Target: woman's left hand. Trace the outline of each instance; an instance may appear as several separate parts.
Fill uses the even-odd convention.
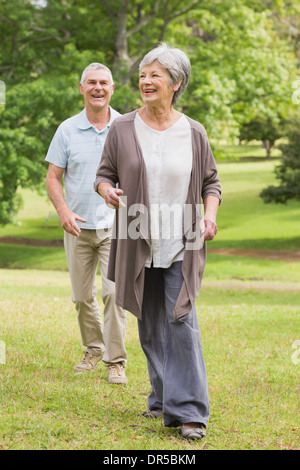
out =
[[[209,241],[214,239],[217,233],[218,229],[216,222],[212,219],[211,219],[205,215],[203,219],[204,223],[204,241]]]

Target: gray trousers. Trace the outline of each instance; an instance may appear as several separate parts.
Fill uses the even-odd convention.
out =
[[[181,268],[183,262],[179,261],[174,263],[168,269],[156,268],[146,268],[142,316],[142,320],[138,320],[139,333],[141,345],[146,357],[151,386],[151,392],[148,398],[148,406],[150,410],[158,408],[163,410],[164,422],[165,426],[178,426],[183,423],[194,422],[203,423],[206,427],[209,417],[209,404],[206,372],[200,339],[200,335],[195,306],[189,313],[176,320],[173,313],[174,308],[182,285],[183,279]]]
[[[94,355],[100,355],[104,353],[103,360],[106,364],[121,363],[126,367],[127,359],[127,354],[125,346],[126,318],[126,311],[115,304],[115,284],[107,278],[107,272],[110,248],[111,231],[82,229],[78,238],[66,232],[64,234],[64,243],[72,287],[72,298],[78,314],[78,320],[83,344],[88,352]],[[99,263],[102,283],[101,295],[103,302],[103,308],[104,326],[97,298],[96,275]]]

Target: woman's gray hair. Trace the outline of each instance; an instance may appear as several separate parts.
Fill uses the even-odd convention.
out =
[[[82,74],[80,82],[83,86],[85,81],[86,76],[86,72],[89,70],[97,70],[101,69],[106,70],[109,74],[112,86],[114,84],[112,74],[110,69],[106,66],[100,63],[95,62],[88,65],[84,70]]]
[[[182,50],[168,45],[163,41],[160,45],[147,53],[139,64],[140,71],[145,66],[150,64],[157,60],[163,68],[166,68],[170,75],[170,82],[171,86],[178,84],[182,79],[182,82],[178,90],[173,95],[172,105],[176,104],[186,88],[191,74],[191,67],[190,60]]]

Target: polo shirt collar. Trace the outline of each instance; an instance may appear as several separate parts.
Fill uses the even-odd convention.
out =
[[[86,130],[90,128],[94,127],[87,118],[86,110],[85,107],[79,115],[78,127],[82,130]],[[107,125],[108,129],[112,123],[112,122],[114,119],[114,111],[109,105],[110,113],[110,119]]]

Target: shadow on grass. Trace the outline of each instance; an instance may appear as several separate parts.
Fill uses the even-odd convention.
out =
[[[5,269],[33,269],[56,270],[67,270],[67,263],[64,249],[55,247],[39,247],[23,245],[5,244],[0,244],[0,268]]]

